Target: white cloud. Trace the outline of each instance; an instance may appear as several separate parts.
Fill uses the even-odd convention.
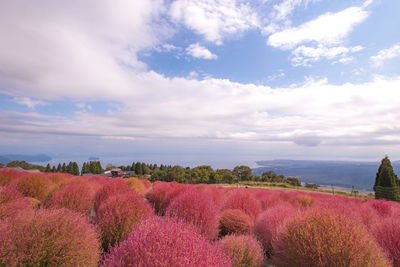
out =
[[[400,56],[400,44],[396,44],[391,47],[387,49],[384,49],[378,52],[379,53],[375,56],[372,56],[370,59],[372,63],[375,67],[380,67],[384,65],[384,61],[390,59]]]
[[[186,49],[187,54],[191,55],[192,57],[204,59],[217,59],[217,56],[211,52],[206,48],[197,43],[193,44],[192,44],[188,47]]]
[[[35,100],[29,97],[13,97],[12,101],[16,103],[21,105],[25,105],[29,108],[33,109],[34,108],[38,105],[45,105],[49,104],[45,102],[40,100]]]
[[[35,91],[37,96],[46,95],[47,98],[59,98],[58,92],[62,90],[66,92],[66,97],[73,98],[111,97],[115,92],[109,89],[117,87],[134,95],[138,88],[132,88],[131,74],[126,70],[144,71],[147,66],[138,60],[136,54],[139,50],[156,46],[170,31],[162,26],[155,26],[159,18],[159,13],[162,8],[161,1],[155,0],[132,1],[124,0],[116,2],[109,0],[99,2],[92,0],[83,2],[74,0],[65,2],[42,1],[40,5],[27,1],[23,3],[9,0],[3,3],[0,12],[0,34],[2,38],[0,45],[0,78],[1,92],[13,95],[19,95],[20,88],[29,88]]]
[[[267,42],[271,46],[283,49],[291,49],[303,43],[315,42],[319,44],[328,45],[335,45],[341,42],[353,29],[357,25],[364,21],[368,16],[368,12],[361,7],[351,7],[336,13],[326,13],[297,27],[292,27],[282,31],[270,35]]]
[[[293,56],[291,59],[293,66],[309,66],[311,63],[319,61],[324,58],[329,60],[339,58],[337,62],[343,63],[345,64],[350,62],[353,58],[348,56],[349,53],[353,53],[361,51],[363,48],[362,46],[346,47],[342,46],[328,47],[321,45],[319,45],[316,47],[300,46],[292,51]]]
[[[175,22],[183,23],[188,28],[203,36],[208,41],[221,45],[225,37],[233,34],[242,32],[258,25],[258,18],[255,12],[254,13],[249,4],[239,3],[241,1],[233,0],[199,0],[195,1],[187,0],[177,0],[172,3],[169,14]]]
[[[108,100],[119,102],[121,106],[119,110],[106,114],[97,114],[90,112],[77,113],[73,118],[63,118],[26,113],[13,114],[5,113],[0,116],[1,131],[24,133],[50,133],[55,135],[91,136],[124,141],[145,139],[156,140],[163,138],[197,138],[215,140],[250,140],[256,142],[290,142],[300,145],[312,146],[323,145],[358,145],[376,143],[383,136],[400,133],[400,116],[400,94],[398,90],[400,86],[400,77],[392,78],[377,77],[371,82],[356,84],[331,85],[326,79],[320,80],[309,79],[305,84],[291,87],[277,88],[236,83],[227,80],[215,79],[200,80],[180,78],[168,79],[152,71],[135,76],[133,85],[146,88],[139,97],[131,98],[128,92],[115,87],[113,96]],[[28,90],[25,94],[35,94]]]

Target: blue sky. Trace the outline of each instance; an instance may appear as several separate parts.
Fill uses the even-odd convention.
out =
[[[7,153],[47,153],[54,156],[123,155],[137,161],[157,154],[157,162],[173,157],[177,163],[187,162],[188,157],[199,163],[212,164],[213,160],[230,158],[231,162],[277,158],[310,159],[341,159],[378,160],[386,154],[400,160],[400,19],[398,15],[400,0],[253,0],[205,0],[79,1],[57,2],[44,0],[39,2],[3,0],[0,14],[0,151]]]

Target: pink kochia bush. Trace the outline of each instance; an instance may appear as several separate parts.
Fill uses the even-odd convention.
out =
[[[276,239],[288,220],[294,215],[296,211],[293,207],[286,205],[279,205],[268,209],[261,213],[257,219],[255,225],[255,234],[260,241],[263,247],[266,254],[270,255],[272,252],[272,241]]]
[[[238,189],[233,191],[227,200],[224,206],[223,210],[230,209],[239,209],[241,210],[250,216],[253,220],[254,221],[259,213],[261,212],[261,205],[259,201],[253,196],[250,190],[242,189]]]
[[[184,267],[201,266],[213,266],[220,267],[231,266],[231,261],[219,247],[210,243],[207,239],[197,232],[197,229],[173,218],[168,217],[162,218],[157,217],[146,221],[139,225],[131,235],[117,247],[113,248],[109,253],[105,255],[102,266],[140,266],[144,267],[163,266],[180,266]]]
[[[13,220],[8,220],[2,223],[0,230],[0,266],[97,266],[101,256],[100,244],[97,231],[94,226],[90,224],[87,218],[79,214],[66,209],[53,210],[41,209],[34,214],[27,214],[19,216]]]
[[[18,178],[17,185],[18,189],[25,195],[23,196],[35,198],[41,201],[44,201],[52,189],[53,183],[45,176],[41,174],[33,174],[27,173],[23,175],[22,175]]]
[[[82,182],[79,183],[75,182],[66,185],[59,190],[55,192],[46,204],[46,207],[51,208],[65,208],[81,213],[88,215],[92,209],[94,204],[94,192],[92,188],[86,183]]]
[[[219,228],[219,212],[217,207],[209,195],[201,191],[194,189],[188,189],[172,200],[172,201],[167,208],[166,213],[169,216],[176,217],[183,220],[188,223],[194,224],[200,231],[203,234],[212,240],[218,236]]]
[[[150,205],[146,203],[143,197],[133,191],[129,193],[110,196],[106,201],[101,204],[96,213],[95,221],[101,231],[102,243],[104,249],[108,249],[109,245],[113,246],[120,241],[125,239],[132,230],[142,221],[153,215],[153,212]]]
[[[113,179],[107,183],[102,186],[97,192],[95,196],[95,209],[97,212],[97,210],[103,201],[104,202],[110,197],[118,194],[122,194],[131,192],[135,191],[122,179]]]
[[[238,267],[259,267],[263,266],[264,261],[264,257],[263,250],[261,245],[253,236],[249,235],[228,235],[219,241],[219,244],[224,252],[231,258],[233,266]]]
[[[165,210],[164,201],[168,192],[172,189],[170,183],[163,182],[159,181],[156,181],[153,185],[151,190],[146,194],[146,198],[152,205],[154,209],[156,214],[163,214]]]
[[[382,250],[376,243],[373,237],[361,226],[357,225],[349,218],[330,210],[310,210],[287,223],[284,230],[280,233],[277,239],[273,241],[273,260],[276,266],[364,266],[390,266],[390,262],[386,257]]]
[[[15,185],[9,185],[5,186],[0,186],[0,221],[7,218],[12,218],[16,216],[20,213],[33,213],[32,205],[28,199],[24,197],[22,193],[19,191]]]
[[[254,227],[254,223],[250,216],[245,213],[239,209],[228,209],[223,211],[221,215],[220,222],[220,235],[222,236],[235,233],[238,234],[252,234]]]
[[[386,218],[380,221],[373,225],[371,231],[375,237],[377,241],[381,246],[387,252],[389,256],[392,260],[395,266],[400,266],[400,218]]]

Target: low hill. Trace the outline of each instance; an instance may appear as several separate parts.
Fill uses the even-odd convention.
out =
[[[300,178],[301,181],[309,183],[314,183],[322,185],[331,185],[350,188],[353,186],[357,189],[372,190],[375,179],[375,175],[378,169],[380,162],[367,162],[345,161],[320,161],[298,160],[265,160],[256,162],[260,167],[253,169],[253,173],[260,176],[264,171],[272,170],[278,174],[282,174],[286,176],[294,176]],[[400,174],[400,161],[391,162],[396,173]]]

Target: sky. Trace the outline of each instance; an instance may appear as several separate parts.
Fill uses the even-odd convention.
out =
[[[235,162],[278,158],[332,160],[378,160],[387,154],[393,159],[400,159],[400,16],[400,0],[174,0],[147,0],[27,1],[1,0],[0,21],[0,152],[33,154],[44,153],[62,157],[86,156],[129,157],[134,160],[159,161],[175,158],[176,163],[191,162],[210,164],[214,161]]]

